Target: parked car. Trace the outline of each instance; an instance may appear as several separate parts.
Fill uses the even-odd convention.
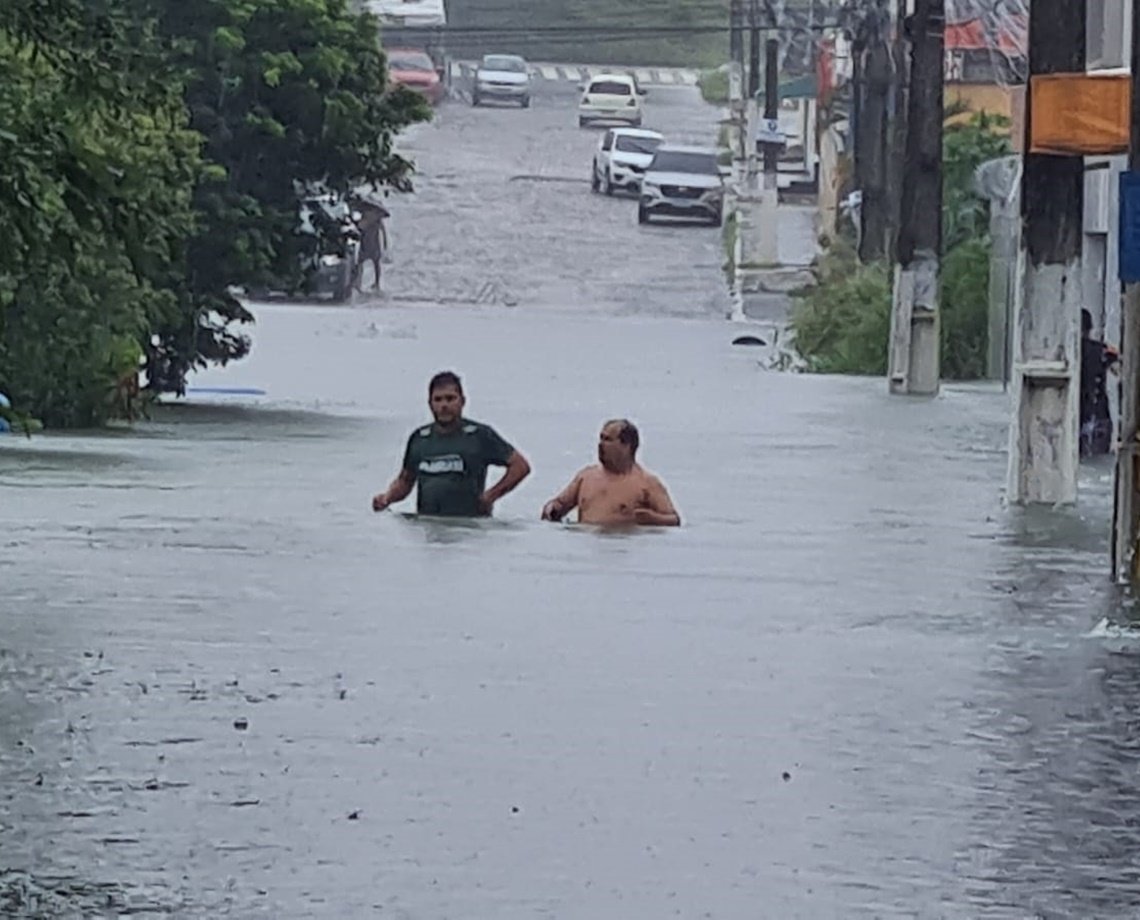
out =
[[[663,145],[658,147],[642,179],[638,213],[638,223],[647,223],[653,215],[665,215],[704,219],[714,225],[720,225],[723,217],[724,185],[715,148]]]
[[[611,128],[604,133],[594,157],[591,178],[591,187],[594,192],[603,191],[610,196],[617,190],[639,192],[641,186],[642,176],[652,160],[656,150],[664,141],[663,135],[654,131],[638,128]]]
[[[393,48],[387,51],[388,72],[391,83],[395,85],[402,85],[412,90],[423,94],[432,105],[439,105],[445,94],[445,87],[436,64],[426,52],[416,49]]]
[[[599,121],[612,122],[624,122],[638,128],[642,122],[642,108],[635,81],[625,74],[599,74],[584,85],[579,104],[579,126],[583,127]]]
[[[529,107],[530,103],[531,80],[529,67],[525,59],[516,55],[496,54],[488,54],[483,57],[476,73],[475,84],[472,93],[472,106],[478,106],[485,101],[494,100],[516,102],[523,108]]]

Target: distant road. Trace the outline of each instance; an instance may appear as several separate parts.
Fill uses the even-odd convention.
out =
[[[677,68],[631,67],[618,66],[532,63],[530,67],[532,78],[538,80],[579,83],[590,79],[597,74],[633,70],[642,86],[696,86],[699,73],[697,69]],[[451,65],[451,79],[472,79],[477,67],[477,61],[453,61]]]

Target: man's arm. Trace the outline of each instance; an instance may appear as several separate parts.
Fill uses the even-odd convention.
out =
[[[543,520],[554,521],[560,521],[578,505],[580,489],[583,476],[579,471],[565,489],[552,499],[543,507],[541,516]]]
[[[373,499],[373,510],[378,512],[384,510],[392,504],[403,500],[408,497],[416,483],[416,464],[414,448],[414,435],[408,439],[400,471],[388,487],[386,491],[377,495]]]
[[[496,502],[515,489],[531,473],[531,467],[525,456],[513,449],[507,460],[505,473],[501,479],[493,486],[485,491],[480,501],[484,510],[488,513]]]
[[[375,512],[383,511],[392,504],[399,502],[408,497],[415,485],[415,476],[408,469],[402,469],[388,487],[386,491],[375,496],[372,505]]]
[[[656,476],[650,476],[647,492],[647,506],[635,510],[635,519],[640,524],[663,526],[680,526],[680,517],[663,483]]]

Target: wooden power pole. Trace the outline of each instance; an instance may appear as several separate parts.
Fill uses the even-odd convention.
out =
[[[1011,421],[1007,498],[1013,504],[1069,504],[1076,501],[1079,454],[1079,387],[1082,223],[1083,217],[1083,159],[1079,156],[1059,156],[1030,152],[1033,119],[1031,86],[1026,93],[1026,129],[1021,194],[1025,264],[1022,293],[1015,322],[1011,383],[1013,414]],[[1030,10],[1029,43],[1030,82],[1038,75],[1085,72],[1086,0],[1033,0]]]
[[[1140,262],[1137,258],[1140,236],[1134,235],[1140,219],[1140,0],[1132,0],[1131,99],[1128,172],[1121,177],[1121,223],[1127,237],[1122,242],[1121,276],[1125,283],[1121,325],[1121,368],[1119,442],[1116,460],[1115,495],[1112,547],[1113,574],[1118,582],[1136,587],[1140,581],[1140,455],[1140,292]]]
[[[866,12],[857,34],[855,52],[860,59],[856,68],[858,101],[855,146],[856,181],[861,192],[859,257],[864,263],[886,258],[890,251],[891,211],[887,177],[889,156],[888,108],[893,77],[892,54],[889,37],[889,14],[881,0],[877,0]]]
[[[892,309],[888,377],[890,393],[934,396],[939,389],[940,363],[939,307],[942,192],[942,151],[945,0],[916,0],[914,14],[907,21],[911,51],[910,81],[899,234]]]

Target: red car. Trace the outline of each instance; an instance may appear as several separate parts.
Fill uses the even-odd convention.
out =
[[[414,49],[389,49],[387,53],[389,79],[393,85],[402,85],[414,91],[422,93],[432,105],[437,105],[444,96],[445,88],[435,64],[429,55],[423,51]]]

